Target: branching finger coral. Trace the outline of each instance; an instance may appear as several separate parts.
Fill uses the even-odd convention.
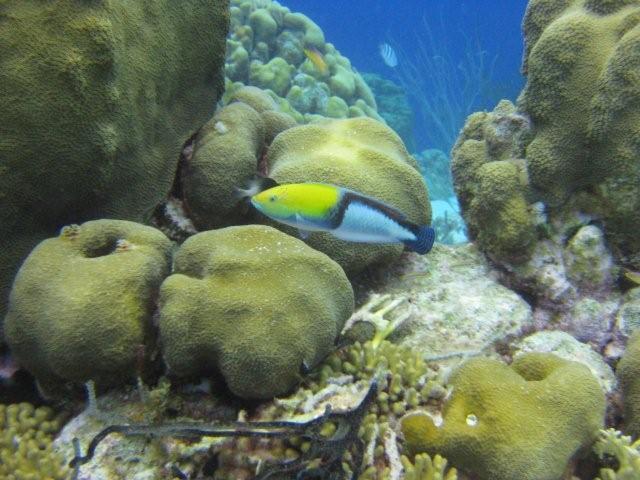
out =
[[[594,447],[594,450],[601,460],[608,456],[614,457],[617,462],[617,468],[604,468],[600,470],[600,476],[597,480],[632,480],[640,478],[640,439],[632,442],[631,437],[622,435],[622,432],[612,429],[600,430],[600,437]]]

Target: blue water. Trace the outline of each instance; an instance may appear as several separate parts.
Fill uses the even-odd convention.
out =
[[[467,115],[478,110],[491,110],[501,98],[515,100],[523,84],[520,68],[523,45],[521,23],[526,6],[526,0],[480,0],[466,1],[444,0],[329,0],[321,2],[317,0],[282,0],[282,4],[311,18],[323,29],[327,41],[332,43],[361,73],[375,72],[399,83],[405,77],[409,63],[413,73],[408,94],[414,114],[414,131],[416,151],[435,148],[448,153]],[[384,64],[378,50],[381,42],[388,42],[397,50],[401,63],[395,70]]]

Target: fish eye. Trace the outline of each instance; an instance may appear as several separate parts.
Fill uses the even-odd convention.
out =
[[[277,198],[275,195],[271,195],[273,196],[270,196],[269,200],[272,202],[275,202]]]

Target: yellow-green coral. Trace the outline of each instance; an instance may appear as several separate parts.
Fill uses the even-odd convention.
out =
[[[559,480],[571,458],[592,444],[604,420],[605,397],[597,381],[584,365],[564,360],[550,354],[529,353],[518,357],[511,366],[489,359],[475,359],[467,361],[456,371],[451,379],[453,393],[444,407],[442,424],[438,427],[430,415],[420,412],[411,413],[402,420],[402,430],[408,451],[412,453],[426,452],[431,454],[440,453],[460,468],[473,473],[481,479],[504,480]]]
[[[318,115],[340,118],[363,115],[382,121],[376,110],[375,98],[364,80],[352,67],[348,59],[342,56],[331,43],[326,43],[322,30],[308,17],[300,13],[295,13],[276,2],[249,0],[231,0],[231,30],[227,45],[226,72],[228,84],[238,83],[246,85],[254,85],[271,91],[280,98],[278,103],[286,102],[287,107],[282,109],[293,116],[298,121],[308,123]],[[326,68],[319,68],[305,56],[304,49],[311,49],[323,57]],[[330,97],[339,98],[342,103],[330,99]]]
[[[60,225],[108,216],[114,218],[142,221],[171,189],[179,155],[184,143],[210,116],[213,106],[222,92],[225,39],[228,29],[228,5],[222,0],[150,1],[79,2],[64,0],[42,4],[15,0],[4,0],[1,7],[0,52],[0,117],[2,121],[2,140],[0,144],[0,223],[4,233],[0,239],[0,319],[4,316],[10,286],[22,260],[39,241],[51,236]]]
[[[71,474],[66,465],[66,460],[53,451],[52,444],[53,437],[61,428],[60,421],[49,407],[41,407],[37,408],[27,403],[6,405],[0,403],[0,478],[7,480],[67,480]]]
[[[169,272],[171,243],[159,230],[131,222],[114,220],[98,220],[64,228],[58,237],[42,241],[24,262],[13,285],[5,326],[7,341],[18,363],[31,372],[45,389],[58,387],[65,382],[84,382],[92,378],[98,383],[121,383],[136,376],[140,360],[140,346],[145,344],[151,334],[154,303],[161,282]]]
[[[281,133],[270,146],[267,157],[269,176],[282,183],[313,182],[323,182],[349,188],[384,201],[402,211],[409,220],[417,224],[429,224],[431,213],[426,186],[415,161],[409,154],[397,134],[383,124],[368,118],[340,119],[291,128]],[[403,249],[399,246],[356,244],[340,240],[327,233],[312,233],[308,239],[308,244],[332,257],[349,273],[356,272],[371,264],[396,259]],[[292,231],[289,227],[279,227],[286,231]]]
[[[515,151],[514,138],[524,126],[524,119],[516,113],[515,108],[510,102],[502,101],[492,113],[478,113],[470,116],[452,153],[452,171],[455,187],[467,225],[470,236],[476,240],[482,249],[494,257],[513,260],[526,259],[535,243],[535,217],[528,200],[529,190],[525,163],[518,159]]]
[[[171,375],[190,376],[218,372],[222,374],[232,392],[245,398],[268,398],[289,392],[300,379],[300,372],[317,364],[331,351],[336,337],[353,309],[353,291],[342,269],[326,255],[312,249],[299,240],[266,226],[252,225],[204,232],[189,238],[181,247],[174,260],[174,273],[163,282],[160,294],[160,333],[164,359]]]
[[[630,437],[622,435],[621,432],[612,429],[600,430],[600,437],[594,446],[594,450],[601,460],[607,457],[613,457],[617,463],[617,468],[604,468],[600,469],[599,477],[595,480],[637,480],[640,476],[640,439],[633,442]]]
[[[627,345],[626,351],[618,365],[616,373],[619,380],[621,389],[623,394],[625,432],[635,437],[640,437],[640,330],[632,335]]]

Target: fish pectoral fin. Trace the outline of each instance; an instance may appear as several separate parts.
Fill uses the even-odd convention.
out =
[[[298,229],[298,232],[301,239],[304,240],[308,239],[310,232],[306,230]]]

